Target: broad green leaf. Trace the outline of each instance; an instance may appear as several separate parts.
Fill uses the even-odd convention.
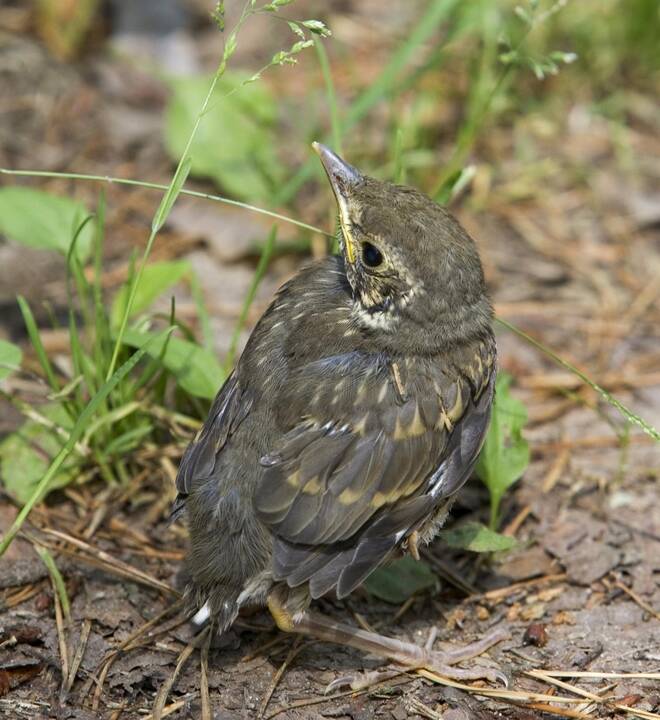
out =
[[[133,315],[146,309],[160,296],[177,283],[192,269],[188,261],[163,261],[149,264],[145,266],[136,291],[130,315]],[[129,295],[129,284],[125,283],[114,297],[111,312],[111,323],[113,327],[118,327],[124,314]]]
[[[477,474],[488,488],[491,496],[491,529],[495,529],[500,501],[506,490],[520,478],[528,465],[530,456],[529,445],[522,435],[522,431],[527,419],[527,412],[523,403],[512,396],[509,389],[512,381],[511,376],[501,372],[497,377],[495,397],[489,429],[476,468]]]
[[[15,371],[20,368],[22,357],[22,351],[19,347],[5,340],[0,339],[0,381],[5,379]]]
[[[175,376],[180,387],[187,392],[194,396],[209,399],[214,398],[224,379],[224,371],[213,353],[190,341],[175,337],[170,337],[166,345],[166,339],[154,340],[148,347],[147,354],[154,358],[159,358],[165,346],[162,362],[165,368]],[[146,333],[131,329],[127,329],[123,338],[124,344],[137,348],[141,348],[154,337],[154,333]]]
[[[83,205],[69,198],[56,196],[39,190],[21,187],[0,187],[0,232],[15,242],[32,247],[55,250],[66,255],[76,232],[89,214]],[[87,223],[81,232],[76,244],[76,254],[82,261],[89,256],[94,232],[93,224]]]
[[[364,584],[369,593],[387,602],[398,604],[404,602],[410,597],[423,590],[436,587],[438,583],[437,578],[427,564],[421,561],[417,561],[409,556],[405,556],[383,567],[379,568],[368,577]]]
[[[26,502],[37,486],[48,467],[52,458],[61,448],[63,440],[56,435],[54,431],[33,420],[27,420],[17,431],[9,435],[0,442],[0,478],[7,492],[21,503]],[[71,430],[71,420],[61,404],[54,403],[37,408],[38,412],[46,418],[67,431]],[[63,463],[49,489],[66,486],[74,478],[76,463],[75,458]]]
[[[516,546],[518,542],[512,537],[500,534],[479,523],[469,522],[457,528],[441,531],[440,535],[445,543],[453,548],[464,549],[476,552],[492,552],[508,550]]]
[[[218,82],[207,113],[203,118],[190,151],[190,170],[192,175],[211,178],[221,187],[241,199],[253,201],[269,199],[284,177],[284,169],[275,152],[276,144],[272,130],[276,116],[276,103],[271,93],[263,84],[253,83],[240,87],[249,76],[227,72]],[[183,153],[196,117],[208,91],[209,77],[202,76],[170,79],[172,94],[166,110],[164,136],[166,148],[173,159],[178,159]]]

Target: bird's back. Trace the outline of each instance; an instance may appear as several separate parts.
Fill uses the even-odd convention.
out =
[[[256,327],[235,370],[219,394],[203,430],[189,448],[180,466],[178,486],[192,528],[189,562],[197,604],[210,600],[214,612],[230,622],[237,610],[237,598],[250,586],[253,600],[262,600],[274,580],[293,586],[308,584],[313,597],[333,591],[342,596],[348,593],[414,531],[422,530],[469,475],[487,424],[495,359],[492,338],[486,337],[466,346],[421,357],[383,352],[376,333],[357,326],[341,258],[328,258],[307,268],[284,286]],[[461,422],[469,409],[469,422]]]

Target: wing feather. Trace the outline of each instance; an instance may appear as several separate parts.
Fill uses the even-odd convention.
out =
[[[177,495],[172,512],[171,517],[176,518],[184,509],[186,498],[196,483],[202,482],[212,475],[219,455],[230,436],[250,411],[252,403],[249,393],[244,392],[236,376],[232,375],[227,380],[216,397],[203,427],[185,451],[180,464],[176,480]]]
[[[255,509],[274,534],[273,557],[274,577],[295,586],[308,581],[312,597],[318,597],[333,589],[340,597],[349,593],[391,553],[393,549],[462,486],[472,470],[488,423],[494,375],[494,360],[487,364],[480,348],[469,379],[427,361],[421,368],[406,368],[407,376],[415,379],[401,401],[393,402],[394,392],[386,393],[382,384],[388,373],[380,361],[379,372],[368,387],[361,383],[341,384],[340,402],[325,402],[332,420],[322,416],[306,418],[283,437],[279,447],[262,459],[263,471],[255,498]]]

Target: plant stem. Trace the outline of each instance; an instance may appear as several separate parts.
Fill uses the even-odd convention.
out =
[[[584,373],[543,344],[512,324],[500,318],[495,318],[499,323],[551,358],[554,362],[577,376],[594,390],[608,403],[617,409],[623,416],[636,425],[656,441],[660,441],[660,431],[628,408],[610,393],[591,379]]]
[[[135,186],[158,190],[168,190],[169,185],[131,179],[100,175],[36,170],[13,170],[5,168],[0,168],[0,174],[29,177],[46,177],[101,182],[112,184]],[[214,194],[182,188],[179,193],[186,195],[209,200],[237,207],[270,217],[328,237],[334,237],[334,235],[317,227],[276,212]]]
[[[327,100],[330,116],[332,139],[334,151],[340,155],[343,155],[341,124],[339,116],[337,101],[327,53],[321,39],[315,36],[314,43],[325,84]]]

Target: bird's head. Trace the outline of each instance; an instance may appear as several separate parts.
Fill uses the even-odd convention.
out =
[[[330,182],[338,205],[340,228],[340,244],[348,281],[353,291],[355,317],[363,327],[399,334],[405,328],[406,334],[430,333],[446,340],[467,340],[488,330],[493,316],[486,294],[482,267],[475,243],[449,212],[422,193],[412,188],[376,180],[361,173],[323,145],[314,143]],[[415,341],[421,346],[426,344],[420,336]]]

